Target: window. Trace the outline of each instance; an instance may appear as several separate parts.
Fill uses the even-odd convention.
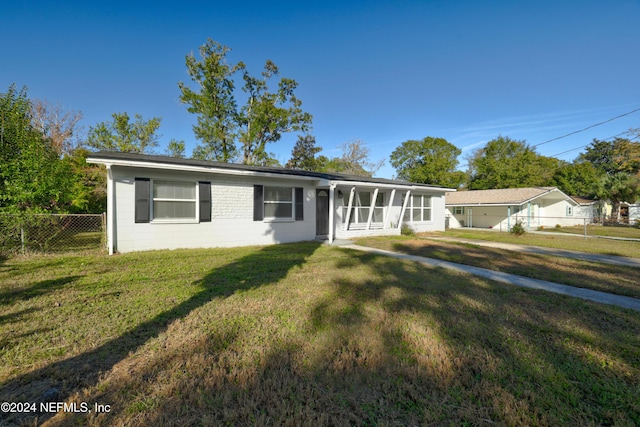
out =
[[[264,186],[264,217],[267,219],[293,219],[293,188],[287,187],[268,187]]]
[[[566,209],[566,216],[573,216],[573,206],[567,206]]]
[[[373,196],[373,192],[364,192],[356,191],[353,198],[351,214],[349,220],[349,224],[366,224],[368,221],[371,204]],[[372,223],[382,223],[384,215],[384,193],[378,193],[373,210]],[[350,194],[346,192],[343,197],[343,222],[346,222]]]
[[[153,181],[153,219],[196,219],[196,187],[193,183],[185,182]]]
[[[464,207],[456,206],[458,207],[454,207],[454,215],[464,215],[465,211]]]
[[[155,180],[151,180],[147,178],[135,178],[135,223],[147,223],[153,220],[182,220],[206,222],[211,222],[211,182],[190,182]]]
[[[303,220],[303,208],[304,196],[303,188],[283,187],[254,185],[254,221],[271,220]]]
[[[412,195],[408,203],[407,204],[403,219],[403,222],[426,222],[431,221],[431,196],[425,195]],[[403,197],[403,205],[404,203],[404,195]]]

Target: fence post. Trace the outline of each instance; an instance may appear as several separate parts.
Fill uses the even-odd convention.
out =
[[[21,234],[21,251],[24,256],[25,250],[25,246],[24,233],[24,229],[22,225],[20,230]]]
[[[104,241],[105,242],[104,249],[108,249],[109,245],[108,239],[107,224],[106,212],[101,213],[102,228]]]
[[[584,226],[584,238],[586,241],[587,237],[587,225],[586,218],[587,217],[583,218]]]

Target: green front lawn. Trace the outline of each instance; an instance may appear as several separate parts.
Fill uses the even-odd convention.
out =
[[[537,246],[594,253],[629,257],[640,258],[640,242],[625,241],[590,238],[585,239],[574,236],[565,236],[559,233],[557,235],[550,235],[531,233],[526,233],[521,236],[516,236],[510,233],[485,230],[463,229],[450,229],[445,232],[431,233],[425,233],[425,236],[433,236],[472,239]]]
[[[640,336],[640,313],[544,292],[519,288],[405,261],[310,243],[297,244],[229,249],[158,251],[110,256],[98,255],[14,258],[0,262],[0,402],[34,402],[54,387],[60,392],[54,399],[112,406],[106,414],[60,414],[46,421],[50,425],[640,425]],[[21,421],[34,425],[34,415],[0,413],[0,425]]]
[[[625,226],[610,226],[588,225],[587,228],[587,236],[600,236],[624,238],[640,239],[640,228],[629,227]],[[562,227],[560,228],[546,228],[542,231],[584,235],[584,227]]]
[[[547,255],[530,254],[502,249],[478,246],[474,244],[401,236],[375,237],[358,239],[357,243],[366,246],[474,266],[568,285],[637,298],[640,298],[640,268],[617,266]]]

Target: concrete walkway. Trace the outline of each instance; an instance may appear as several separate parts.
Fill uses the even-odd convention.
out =
[[[603,263],[615,265],[640,268],[640,259],[617,256],[612,255],[596,254],[574,251],[559,249],[497,242],[445,237],[423,237],[423,239],[450,242],[454,242],[470,244],[478,246],[489,247],[527,253],[556,256],[562,257]]]
[[[505,283],[535,289],[539,289],[580,298],[600,303],[613,305],[624,308],[640,311],[640,299],[611,294],[587,289],[581,288],[535,279],[520,276],[451,262],[405,254],[379,249],[352,244],[343,244],[342,247],[350,249],[388,256],[401,259],[408,260],[431,266],[444,268],[450,270],[470,274]]]
[[[538,234],[558,236],[563,236],[576,237],[584,239],[585,238],[584,234],[565,233],[544,231],[534,230],[529,230],[528,233],[534,234]],[[587,238],[592,239],[603,239],[623,241],[640,242],[640,238],[619,237],[609,236],[604,236],[591,234],[586,236]]]

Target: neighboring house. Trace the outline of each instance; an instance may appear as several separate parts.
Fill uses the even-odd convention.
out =
[[[577,196],[571,196],[572,198],[578,205],[574,210],[574,216],[578,217],[587,218],[587,223],[597,222],[602,219],[603,211],[603,203],[599,201]]]
[[[628,210],[628,215],[629,223],[634,225],[640,223],[640,203],[636,203],[634,204],[630,204]]]
[[[415,231],[445,230],[444,194],[451,189],[391,180],[226,163],[117,152],[99,152],[90,155],[86,161],[106,165],[108,174],[107,227],[109,253],[159,249],[243,246],[322,239],[332,242],[336,239],[375,235],[398,235],[403,223],[409,224]]]
[[[622,221],[629,224],[634,225],[640,221],[640,203],[630,203],[622,202],[620,207],[621,211],[620,213]]]
[[[446,193],[445,200],[447,211],[447,226],[451,228],[469,227],[482,228],[493,228],[508,231],[517,221],[521,221],[524,227],[529,228],[580,225],[584,224],[584,218],[578,202],[555,187],[534,187],[532,188],[519,188],[450,192]]]

